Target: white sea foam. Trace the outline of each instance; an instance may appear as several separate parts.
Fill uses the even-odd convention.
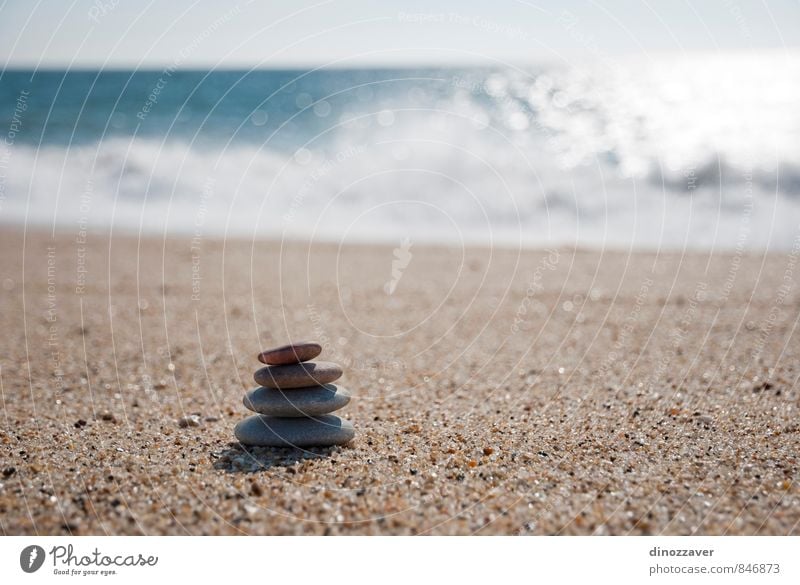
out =
[[[550,155],[491,134],[437,140],[430,132],[424,140],[412,128],[390,139],[346,144],[328,153],[310,149],[301,157],[245,145],[217,152],[172,142],[110,140],[91,146],[34,149],[26,146],[13,148],[6,183],[7,197],[0,212],[1,220],[70,226],[82,221],[92,226],[131,230],[267,237],[304,237],[397,241],[408,236],[415,241],[522,243],[527,245],[566,244],[683,248],[711,247],[790,248],[800,223],[800,197],[776,189],[774,171],[732,169],[713,158],[691,175],[675,174],[664,177],[621,177],[601,162],[563,170]],[[781,177],[798,171],[781,167]]]

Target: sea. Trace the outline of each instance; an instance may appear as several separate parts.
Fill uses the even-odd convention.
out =
[[[278,70],[5,70],[0,76],[0,223],[62,229],[110,230],[143,234],[396,243],[401,241],[516,246],[568,245],[595,248],[789,250],[800,242],[800,55],[792,50],[655,55],[518,66]]]

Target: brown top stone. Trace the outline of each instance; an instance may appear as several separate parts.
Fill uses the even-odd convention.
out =
[[[286,365],[293,364],[310,360],[320,355],[322,348],[319,343],[308,341],[301,341],[262,351],[257,357],[263,363],[270,365]]]

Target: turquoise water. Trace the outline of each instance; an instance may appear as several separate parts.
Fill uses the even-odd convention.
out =
[[[365,111],[374,103],[390,107],[413,107],[447,95],[447,77],[457,74],[466,75],[474,72],[424,70],[283,71],[168,71],[8,71],[3,74],[0,97],[4,115],[8,115],[21,91],[30,92],[24,132],[17,139],[18,143],[30,145],[81,145],[104,139],[133,136],[197,142],[200,146],[210,146],[231,140],[253,143],[269,142],[279,147],[294,146],[329,127],[331,115],[319,115],[329,110],[306,107],[323,99],[333,113]],[[408,94],[414,87],[428,92],[426,99],[413,99]]]

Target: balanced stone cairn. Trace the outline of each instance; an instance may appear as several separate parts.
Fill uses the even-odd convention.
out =
[[[261,386],[245,394],[243,401],[245,408],[258,413],[239,422],[235,428],[235,436],[242,444],[254,446],[295,447],[325,446],[345,444],[354,437],[355,431],[351,423],[329,413],[339,410],[349,403],[351,396],[344,388],[331,384],[344,373],[339,365],[329,362],[310,362],[322,352],[322,346],[315,342],[298,342],[264,351],[258,355],[258,361],[268,365],[255,372],[254,379]]]

